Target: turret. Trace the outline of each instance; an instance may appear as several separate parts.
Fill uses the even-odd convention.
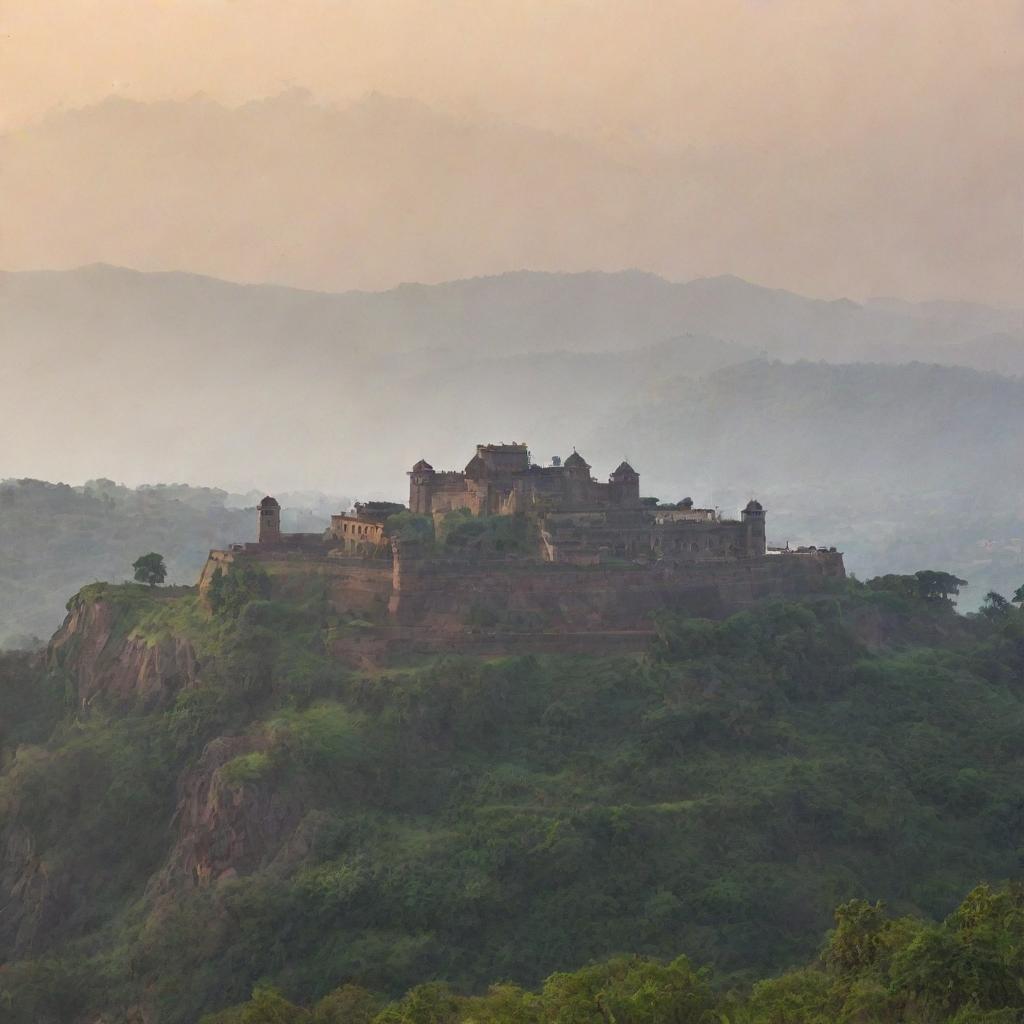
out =
[[[257,507],[258,513],[258,540],[260,544],[270,544],[279,543],[281,539],[280,518],[280,505],[276,499],[268,495],[263,498]]]
[[[591,500],[591,479],[590,466],[580,454],[575,450],[566,458],[562,468],[562,500],[572,507],[582,507],[588,505]]]
[[[747,555],[752,556],[763,556],[766,552],[765,512],[760,502],[752,498],[741,513],[741,520],[746,527],[746,535]]]
[[[639,504],[639,474],[624,460],[609,477],[609,494],[611,504],[623,507],[635,506]]]
[[[410,489],[409,508],[412,513],[419,515],[430,515],[432,510],[432,495],[435,473],[433,468],[425,459],[420,459],[408,474],[410,478]]]
[[[567,475],[573,478],[577,478],[589,480],[590,472],[590,466],[580,454],[574,449],[572,453],[565,461],[563,468]]]

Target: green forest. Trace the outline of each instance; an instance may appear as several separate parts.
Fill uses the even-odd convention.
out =
[[[836,909],[834,926],[818,958],[811,964],[756,983],[750,990],[718,989],[708,968],[695,968],[684,955],[668,962],[646,957],[622,956],[575,971],[552,974],[538,990],[530,991],[512,984],[496,984],[474,997],[457,994],[445,983],[425,983],[388,1003],[358,985],[340,986],[308,1009],[294,1004],[271,987],[258,988],[246,1004],[203,1018],[202,1024],[502,1024],[834,1024],[838,1022],[892,1024],[1012,1024],[1020,1019],[1024,1001],[1021,986],[1021,945],[1024,940],[1024,891],[1017,885],[998,891],[984,884],[972,891],[958,908],[938,925],[914,917],[892,918],[881,904],[854,899]]]
[[[977,615],[955,612],[956,579],[939,572],[844,581],[822,598],[763,604],[720,622],[664,615],[649,651],[634,657],[537,656],[423,659],[376,670],[347,668],[327,655],[331,635],[360,625],[337,618],[316,585],[285,595],[255,571],[223,579],[212,611],[186,589],[96,583],[68,603],[74,617],[105,622],[100,660],[115,672],[130,648],[166,652],[187,641],[197,654],[194,678],[157,700],[111,690],[80,700],[83,667],[97,648],[89,631],[68,636],[47,654],[0,657],[0,1008],[12,1024],[244,1022],[650,1021],[807,1022],[1015,1022],[1023,1005],[1021,859],[1024,848],[1024,610],[992,594]]]

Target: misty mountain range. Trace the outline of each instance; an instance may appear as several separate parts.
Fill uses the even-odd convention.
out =
[[[877,483],[919,487],[933,447],[939,460],[986,442],[998,458],[999,439],[1016,422],[1020,382],[987,371],[1024,374],[1024,333],[1019,312],[965,304],[823,302],[726,277],[677,284],[645,273],[556,275],[525,272],[431,286],[404,286],[381,293],[314,293],[273,286],[241,286],[185,273],[148,274],[96,265],[71,272],[0,273],[0,320],[5,338],[8,420],[18,434],[3,475],[184,480],[234,488],[300,488],[402,495],[404,468],[423,455],[440,465],[461,465],[476,439],[528,439],[539,459],[585,445],[596,471],[629,453],[654,486],[672,484],[680,475],[659,453],[688,451],[687,475],[721,480],[722,468],[760,488],[770,484],[756,468],[772,464],[775,479],[825,473],[840,458],[844,476],[878,473]],[[960,465],[976,488],[1005,474],[978,471],[990,459],[975,457]],[[870,367],[800,367],[799,361],[874,364]],[[778,448],[804,453],[779,462]],[[906,445],[915,454],[909,467],[900,458]],[[869,458],[872,436],[883,446]]]
[[[726,277],[674,283],[647,273],[511,274],[380,292],[318,293],[273,286],[238,285],[200,276],[92,266],[68,272],[0,273],[0,328],[5,339],[5,402],[10,436],[0,476],[74,480],[111,476],[131,481],[184,480],[243,491],[296,489],[404,499],[406,468],[423,456],[439,467],[462,467],[477,440],[527,440],[539,462],[578,447],[601,477],[624,457],[637,465],[645,492],[676,501],[686,495],[731,512],[755,493],[769,508],[772,540],[837,544],[847,550],[849,568],[862,575],[939,563],[981,584],[1012,589],[1024,580],[1024,478],[1019,471],[1019,438],[1024,430],[1024,380],[1024,339],[1020,312],[968,304],[820,301]],[[191,565],[208,538],[179,563]]]

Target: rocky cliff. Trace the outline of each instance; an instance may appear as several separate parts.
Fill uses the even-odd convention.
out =
[[[150,887],[151,894],[166,893],[182,886],[204,886],[234,878],[260,868],[282,853],[282,845],[299,830],[292,849],[283,853],[287,861],[306,852],[307,843],[299,827],[306,809],[301,793],[259,778],[251,766],[264,764],[271,742],[264,735],[220,736],[206,745],[195,766],[183,772],[178,787],[178,802],[174,820],[175,842],[166,863]]]
[[[48,647],[48,661],[51,668],[66,671],[72,683],[79,707],[85,708],[98,699],[106,699],[118,704],[165,705],[180,688],[196,685],[200,665],[192,644],[182,637],[166,636],[156,639],[135,633],[125,608],[108,599],[83,591],[69,601],[67,617]]]

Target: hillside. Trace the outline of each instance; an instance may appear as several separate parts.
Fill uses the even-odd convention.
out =
[[[131,489],[102,478],[77,487],[28,479],[0,481],[0,648],[40,646],[64,616],[67,594],[92,581],[121,582],[132,576],[131,563],[140,555],[153,550],[164,555],[171,583],[193,584],[211,548],[255,538],[255,504],[261,495],[234,495],[212,488],[161,485]],[[327,522],[322,505],[314,507],[315,495],[282,495],[288,528],[296,531],[322,529]],[[346,501],[339,498],[335,511]]]
[[[1009,607],[966,618],[910,580],[890,577],[867,586],[851,581],[826,600],[766,605],[719,623],[666,617],[650,652],[641,659],[543,657],[418,661],[371,674],[345,670],[323,654],[332,631],[348,627],[328,616],[318,590],[233,603],[211,618],[189,593],[97,585],[79,594],[44,660],[8,656],[0,663],[3,715],[0,737],[0,961],[0,985],[15,1020],[72,1022],[106,1011],[175,1024],[245,999],[260,978],[307,1003],[348,981],[391,997],[429,978],[474,992],[498,978],[532,986],[551,973],[624,952],[671,958],[683,951],[735,983],[807,960],[838,904],[853,897],[887,900],[895,913],[941,918],[979,879],[1003,880],[1018,871],[1024,720],[1024,613]]]
[[[462,995],[443,982],[424,983],[391,1002],[355,984],[340,985],[307,1010],[269,986],[259,986],[246,1004],[203,1018],[200,1024],[391,1024],[394,1020],[416,1024],[442,1020],[451,1024],[504,1024],[511,1019],[524,1024],[571,1020],[579,1024],[652,1024],[671,1020],[699,1024],[792,1024],[871,1021],[875,1024],[1014,1024],[1024,1009],[1017,952],[1024,930],[1024,893],[1018,883],[1001,889],[980,885],[945,920],[933,924],[912,916],[893,918],[882,904],[855,899],[836,908],[834,926],[816,959],[800,969],[759,981],[750,991],[720,991],[713,973],[683,955],[667,962],[648,957],[622,956],[574,971],[554,973],[535,992],[509,983],[495,983],[482,995]]]

